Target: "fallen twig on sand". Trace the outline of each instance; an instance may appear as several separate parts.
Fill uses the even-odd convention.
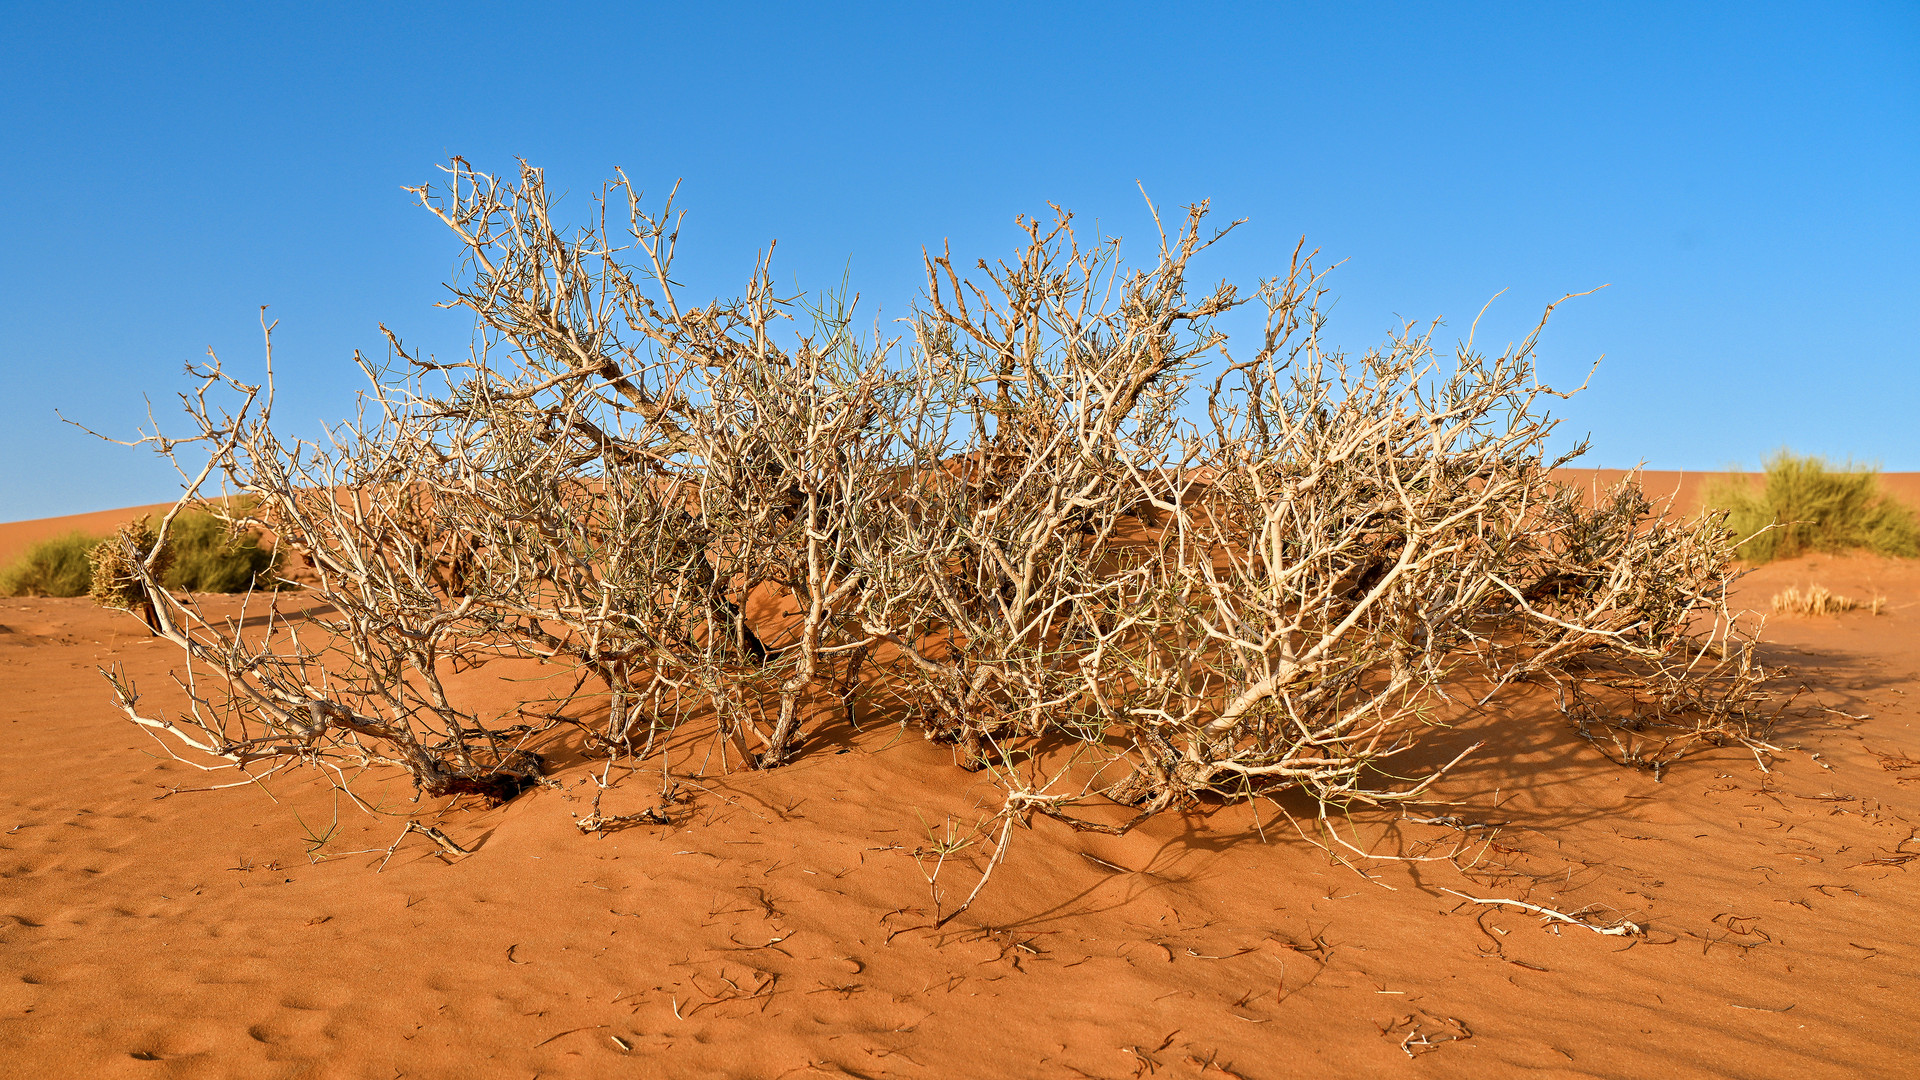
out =
[[[472,854],[471,850],[463,847],[437,827],[422,825],[415,821],[409,820],[399,836],[389,848],[376,871],[382,870],[400,845],[408,835],[416,832],[426,836],[437,844],[444,854],[451,856]]]
[[[634,825],[650,824],[655,825],[672,825],[671,818],[661,809],[651,808],[642,812],[620,815],[601,815],[596,813],[584,818],[576,819],[575,824],[584,833],[598,833]]]
[[[1473,1039],[1473,1031],[1458,1018],[1439,1016],[1420,1009],[1381,1028],[1382,1035],[1390,1038],[1399,1033],[1398,1046],[1410,1059],[1438,1049],[1445,1044]]]
[[[992,875],[993,871],[1002,860],[1007,849],[1008,835],[1015,818],[1010,814],[1005,817],[996,846],[995,851],[981,877],[967,897],[957,908],[936,920],[933,928],[938,929],[969,909]]]
[[[1521,901],[1502,898],[1478,898],[1443,887],[1441,891],[1476,904],[1514,907],[1538,914],[1555,921],[1581,927],[1605,936],[1637,936],[1645,933],[1645,927],[1630,921],[1623,921],[1612,926],[1599,926],[1563,912]]]
[[[609,1026],[608,1024],[598,1024],[579,1027],[560,1032],[545,1039],[535,1044],[533,1048],[543,1046],[567,1035],[582,1031],[603,1029]],[[623,1042],[616,1037],[615,1042]]]

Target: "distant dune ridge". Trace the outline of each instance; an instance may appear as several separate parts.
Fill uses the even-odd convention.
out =
[[[118,525],[136,516],[165,511],[172,504],[162,503],[57,517],[0,523],[0,567],[10,563],[34,543],[76,530],[104,537]],[[1671,497],[1676,511],[1689,514],[1699,508],[1701,495],[1714,480],[1743,474],[1758,485],[1764,473],[1691,472],[1663,470],[1640,473],[1646,493],[1657,503]],[[1879,473],[1882,490],[1920,509],[1920,472]],[[1629,472],[1621,469],[1566,468],[1557,471],[1558,477],[1606,490]]]

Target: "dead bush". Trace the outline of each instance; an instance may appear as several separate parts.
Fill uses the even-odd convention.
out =
[[[1441,772],[1401,775],[1392,764],[1428,730],[1473,710],[1504,709],[1525,686],[1554,686],[1582,731],[1604,729],[1595,692],[1647,704],[1663,725],[1750,744],[1758,672],[1724,605],[1734,551],[1720,518],[1661,518],[1630,479],[1595,507],[1551,477],[1549,399],[1532,361],[1538,332],[1491,359],[1467,343],[1444,355],[1413,325],[1358,358],[1325,346],[1322,273],[1298,250],[1286,273],[1251,290],[1191,285],[1190,264],[1218,239],[1201,204],[1162,234],[1150,265],[1128,268],[1112,239],[1081,243],[1067,213],[1020,222],[1026,239],[1011,261],[964,270],[947,251],[926,258],[927,290],[898,340],[858,328],[845,297],[781,297],[763,258],[738,299],[695,305],[671,276],[681,223],[670,198],[652,210],[622,176],[607,186],[586,229],[562,227],[538,169],[502,181],[454,160],[444,184],[414,193],[456,236],[466,259],[449,304],[470,310],[478,332],[470,355],[449,361],[416,354],[389,332],[389,360],[355,359],[371,383],[359,415],[319,441],[283,440],[271,419],[271,326],[266,381],[249,385],[210,362],[185,400],[195,433],[143,439],[177,460],[192,446],[207,459],[186,471],[190,498],[212,482],[247,501],[239,524],[268,530],[312,564],[323,615],[295,623],[268,604],[247,632],[153,586],[167,521],[152,544],[122,537],[125,566],[155,600],[154,627],[185,652],[189,708],[173,718],[144,709],[130,681],[112,676],[125,713],[200,767],[247,773],[318,767],[343,786],[369,764],[403,769],[425,795],[506,798],[543,778],[530,738],[561,723],[609,762],[643,756],[687,717],[711,717],[721,766],[779,766],[807,747],[806,725],[855,718],[856,697],[871,692],[1010,786],[1002,824],[1105,794],[1144,815],[1203,796],[1242,798],[1299,786],[1332,805],[1417,798]],[[500,716],[478,715],[448,688],[448,673],[509,657],[561,667],[560,691]],[[1252,300],[1265,312],[1264,330],[1242,350],[1218,327],[1221,315]],[[605,816],[597,800],[583,828],[669,819],[667,811]]]
[[[157,629],[157,613],[146,586],[148,580],[166,581],[174,560],[173,544],[162,544],[147,518],[137,518],[118,527],[113,536],[97,544],[90,553],[91,582],[90,595],[99,606],[134,612],[149,629]],[[149,555],[153,556],[143,575],[135,566],[136,562],[146,563]]]

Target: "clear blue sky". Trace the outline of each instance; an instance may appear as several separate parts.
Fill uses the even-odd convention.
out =
[[[528,157],[584,211],[587,194],[617,165],[655,193],[682,179],[684,279],[705,293],[732,292],[770,238],[787,281],[831,285],[848,266],[865,302],[899,314],[918,290],[918,251],[948,238],[968,260],[1012,250],[1012,215],[1059,201],[1116,234],[1147,241],[1136,180],[1167,206],[1209,197],[1223,214],[1251,220],[1203,270],[1243,282],[1280,268],[1298,236],[1338,260],[1333,335],[1351,346],[1377,339],[1397,315],[1465,326],[1495,292],[1509,290],[1482,326],[1482,341],[1505,342],[1563,293],[1612,284],[1556,314],[1542,350],[1548,375],[1575,383],[1605,353],[1591,390],[1560,410],[1596,444],[1589,464],[1701,469],[1756,461],[1777,445],[1920,470],[1920,4],[1081,4],[1077,5],[96,4],[0,7],[0,356],[0,521],[171,499],[175,482],[149,454],[102,445],[56,421],[54,411],[130,436],[150,393],[168,422],[182,364],[214,346],[240,372],[258,370],[257,306],[273,305],[283,422],[303,432],[352,408],[352,349],[381,350],[381,320],[422,346],[457,352],[467,335],[459,316],[432,308],[456,255],[440,227],[401,192],[455,152],[496,171]]]

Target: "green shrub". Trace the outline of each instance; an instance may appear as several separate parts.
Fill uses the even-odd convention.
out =
[[[78,531],[37,542],[11,565],[0,571],[0,595],[68,597],[80,596],[88,592],[91,579],[89,555],[99,539]]]
[[[189,511],[177,517],[169,530],[168,551],[159,568],[166,589],[221,593],[273,587],[279,560],[274,552],[260,548],[251,534],[232,535],[226,523],[211,514]],[[102,540],[77,531],[36,543],[12,565],[0,571],[0,595],[70,597],[88,594],[92,587],[96,560],[106,559],[110,581],[103,583],[104,592],[95,598],[108,606],[121,607],[132,601],[120,553],[100,551]],[[157,518],[129,523],[139,547],[149,546]]]
[[[1746,561],[1757,564],[1797,556],[1808,551],[1834,552],[1863,549],[1875,553],[1904,557],[1920,557],[1920,527],[1911,508],[1881,492],[1875,471],[1849,462],[1836,466],[1817,456],[1798,457],[1783,448],[1767,460],[1764,486],[1756,492],[1744,478],[1721,482],[1708,489],[1706,506],[1727,511],[1727,524],[1742,542],[1740,553]]]
[[[245,592],[252,587],[271,588],[278,561],[274,552],[261,548],[252,533],[234,535],[226,523],[211,514],[187,511],[175,519],[168,533],[172,563],[162,579],[167,589],[221,593]]]

